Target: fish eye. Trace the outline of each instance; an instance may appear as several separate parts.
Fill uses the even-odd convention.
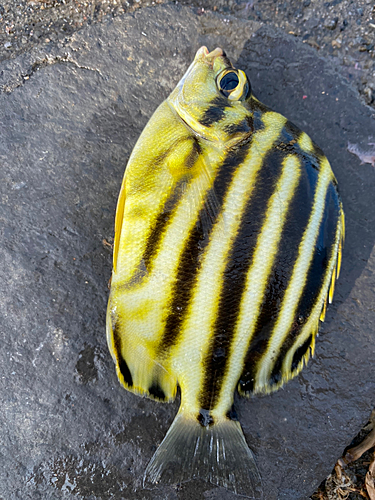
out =
[[[237,87],[239,83],[239,79],[237,75],[234,71],[230,71],[223,76],[220,81],[220,90],[226,95],[236,88]]]
[[[248,98],[251,92],[250,84],[247,78],[245,73],[241,70],[234,70],[225,70],[218,76],[217,80],[217,84],[218,88],[221,93],[230,100],[238,100],[242,101]]]

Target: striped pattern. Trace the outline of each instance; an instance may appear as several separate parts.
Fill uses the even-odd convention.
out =
[[[120,380],[127,389],[164,401],[175,397],[177,384],[181,387],[181,410],[207,425],[225,418],[233,403],[233,393],[237,385],[242,394],[274,391],[299,372],[313,350],[319,323],[324,317],[327,298],[331,303],[335,279],[339,271],[344,228],[343,213],[332,172],[327,160],[306,135],[284,119],[251,98],[239,111],[233,104],[224,108],[216,98],[211,108],[202,109],[197,121],[204,130],[216,127],[215,137],[229,137],[230,147],[221,147],[217,141],[212,143],[191,133],[172,109],[175,104],[173,99],[160,106],[140,145],[152,140],[152,128],[157,124],[159,136],[166,138],[163,145],[143,149],[137,146],[129,163],[118,206],[115,257],[116,270],[113,274],[107,324],[108,341]]]

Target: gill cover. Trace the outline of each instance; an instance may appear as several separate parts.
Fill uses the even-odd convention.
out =
[[[243,71],[234,68],[224,52],[219,47],[210,53],[204,45],[198,51],[192,63],[183,77],[167,100],[183,121],[199,136],[212,142],[216,142],[219,148],[225,145],[226,148],[232,147],[239,140],[239,136],[233,137],[233,123],[244,123],[242,133],[250,132],[250,127],[246,127],[249,110],[245,103],[251,96],[251,85],[246,75]]]

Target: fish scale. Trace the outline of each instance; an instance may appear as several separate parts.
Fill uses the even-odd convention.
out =
[[[235,388],[243,395],[272,392],[299,373],[313,352],[320,321],[324,320],[327,300],[332,301],[335,279],[339,272],[344,231],[344,216],[335,178],[323,153],[305,133],[258,101],[252,94],[250,83],[243,71],[234,68],[220,48],[210,53],[203,46],[174,91],[158,108],[142,133],[128,162],[116,210],[114,261],[107,317],[107,339],[120,382],[129,391],[163,401],[174,400],[178,386],[181,392],[180,409],[167,434],[152,458],[145,472],[144,483],[178,483],[197,476],[251,498],[262,498],[262,479],[232,408]]]
[[[256,240],[252,262],[246,274],[246,281],[241,299],[240,309],[235,328],[235,333],[231,345],[231,351],[228,357],[228,367],[226,371],[222,392],[229,395],[230,390],[234,391],[233,381],[238,380],[244,368],[244,356],[253,336],[266,286],[272,269],[275,263],[275,259],[283,228],[288,213],[289,203],[298,181],[300,167],[298,159],[292,156],[284,160],[284,169],[268,203],[265,219],[260,233]],[[214,410],[223,412],[223,407],[228,405],[228,401],[222,400]],[[262,359],[258,362],[262,364]]]

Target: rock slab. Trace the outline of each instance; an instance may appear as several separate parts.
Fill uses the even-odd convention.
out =
[[[373,208],[375,170],[347,152],[348,141],[366,149],[368,137],[375,138],[375,121],[370,109],[359,103],[353,90],[312,49],[281,33],[252,23],[214,15],[196,16],[191,9],[175,6],[158,6],[77,32],[65,48],[26,54],[0,65],[0,230],[2,235],[0,281],[0,300],[2,341],[0,347],[0,497],[8,500],[105,499],[236,499],[236,495],[201,481],[192,481],[177,488],[142,489],[140,477],[173,419],[179,404],[163,405],[127,393],[119,385],[105,342],[105,314],[111,265],[111,250],[107,243],[113,235],[114,210],[125,165],[136,140],[157,105],[169,94],[201,45],[224,47],[233,62],[248,73],[256,96],[311,135],[327,154],[338,180],[346,214],[347,234],[342,273],[313,358],[300,376],[274,395],[245,400],[236,397],[236,406],[247,440],[257,457],[267,500],[305,500],[326,476],[343,450],[366,420],[375,401],[375,381],[373,376],[375,304],[375,214]]]

